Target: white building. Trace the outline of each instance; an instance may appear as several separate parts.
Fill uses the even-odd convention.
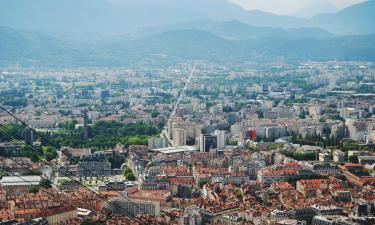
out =
[[[335,152],[333,154],[333,161],[336,162],[344,162],[345,160],[345,153],[339,150],[335,150]]]
[[[226,142],[226,131],[218,130],[217,131],[216,129],[215,134],[217,137],[217,146],[218,150],[223,150],[225,148]]]

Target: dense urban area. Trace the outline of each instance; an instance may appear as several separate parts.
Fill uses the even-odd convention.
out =
[[[375,63],[346,61],[290,63],[275,60],[271,62],[250,62],[234,64],[218,64],[201,61],[178,63],[172,66],[158,66],[57,68],[53,69],[12,66],[0,68],[0,220],[2,224],[210,224],[235,225],[239,224],[270,225],[375,225]]]

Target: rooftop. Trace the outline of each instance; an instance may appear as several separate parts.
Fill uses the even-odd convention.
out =
[[[1,186],[13,186],[17,185],[21,186],[26,185],[38,185],[41,180],[41,177],[39,176],[4,176],[0,181]]]

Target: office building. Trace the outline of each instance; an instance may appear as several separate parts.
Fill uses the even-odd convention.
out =
[[[200,137],[199,146],[200,151],[203,152],[210,152],[210,150],[217,149],[217,137],[215,136],[204,134],[203,133]]]

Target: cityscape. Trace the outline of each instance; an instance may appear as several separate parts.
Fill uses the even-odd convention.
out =
[[[311,16],[313,5],[305,19],[296,15],[280,15],[249,8],[253,4],[243,5],[224,0],[159,1],[107,0],[63,0],[50,3],[46,0],[36,0],[33,5],[24,0],[4,0],[0,5],[0,107],[0,225],[111,225],[120,224],[201,225],[375,225],[375,35],[375,1],[355,1],[332,12],[328,6]],[[50,6],[61,18],[48,19]],[[331,19],[336,15],[351,15],[345,20]],[[132,23],[124,21],[118,12],[123,12]],[[200,20],[204,13],[211,17],[209,22]],[[252,24],[248,18],[259,18],[258,25]],[[275,7],[272,12],[285,12],[285,8]],[[358,26],[361,14],[367,22]],[[132,21],[139,16],[144,16],[142,20]],[[95,22],[86,25],[88,18]],[[323,22],[329,16],[330,23]],[[74,23],[70,24],[69,15]]]

